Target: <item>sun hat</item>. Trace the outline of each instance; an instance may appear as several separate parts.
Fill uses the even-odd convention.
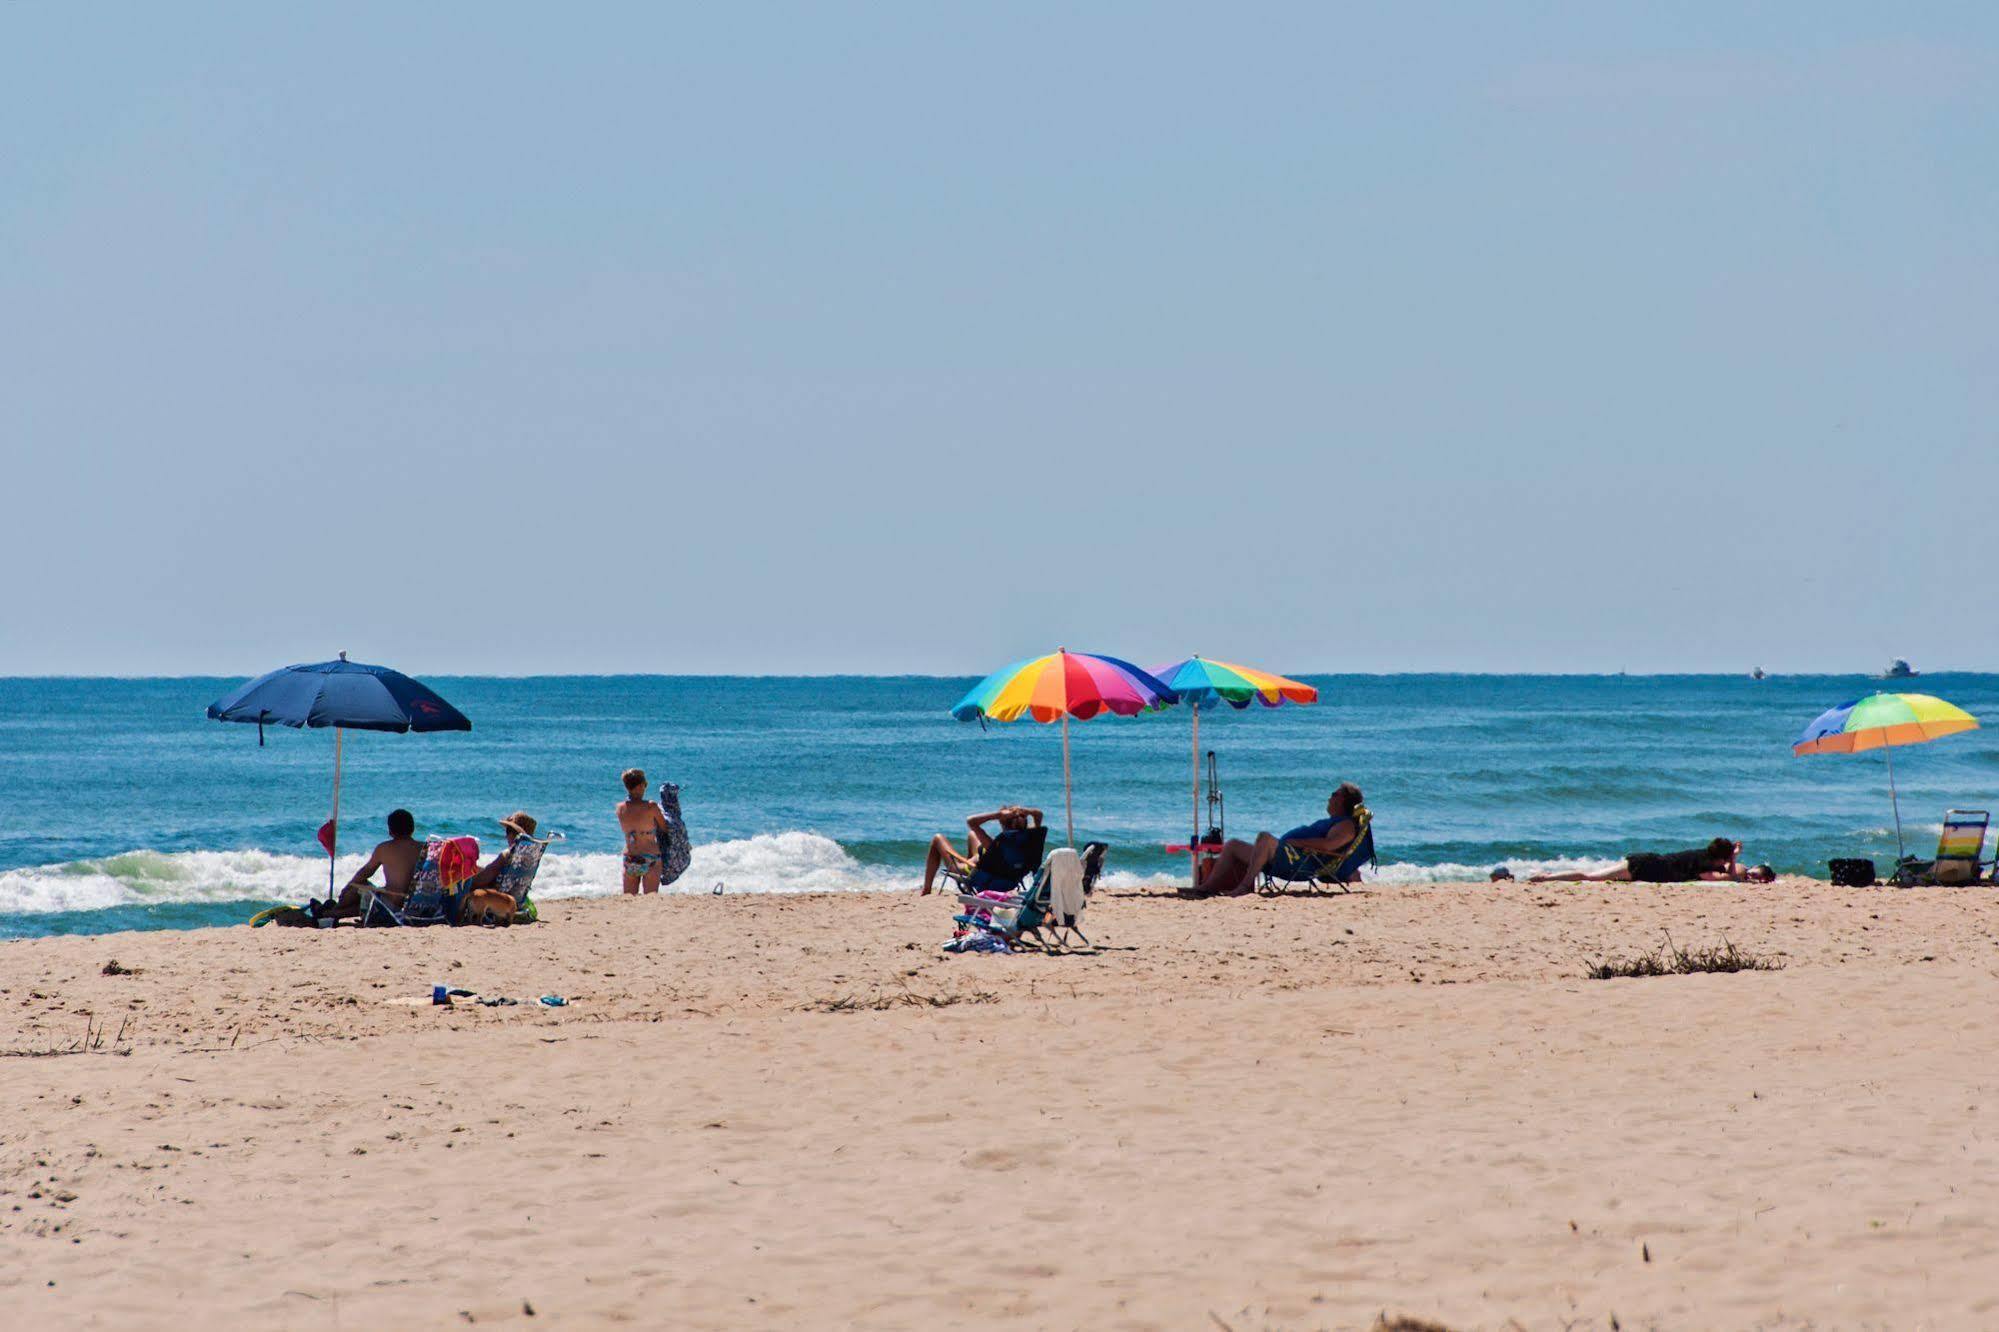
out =
[[[532,837],[537,829],[537,820],[527,812],[518,810],[507,817],[499,821],[501,826],[511,830],[523,837]]]

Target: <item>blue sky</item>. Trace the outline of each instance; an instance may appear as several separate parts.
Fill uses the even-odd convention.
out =
[[[1289,670],[1868,669],[1897,654],[1931,667],[1990,668],[1999,651],[1986,547],[1998,510],[1999,18],[1986,6],[1183,6],[479,5],[8,7],[0,11],[0,443],[9,484],[1,673],[247,673],[340,650],[422,671],[978,672],[1059,643],[1151,661],[1194,651]]]

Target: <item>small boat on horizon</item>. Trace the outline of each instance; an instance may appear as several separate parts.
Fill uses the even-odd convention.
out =
[[[1919,675],[1918,671],[1912,669],[1908,661],[1898,658],[1892,660],[1890,664],[1882,673],[1880,679],[1902,679],[1913,678]]]
[[[1759,665],[1752,670],[1749,677],[1753,680],[1760,681],[1766,678],[1766,673],[1763,668]]]

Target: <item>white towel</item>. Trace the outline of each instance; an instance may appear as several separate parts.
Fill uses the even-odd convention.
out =
[[[1049,911],[1055,922],[1064,925],[1072,923],[1082,914],[1085,904],[1082,863],[1078,854],[1074,849],[1064,847],[1056,850],[1048,856]]]

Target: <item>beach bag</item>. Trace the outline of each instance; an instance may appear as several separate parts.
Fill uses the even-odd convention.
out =
[[[1836,858],[1829,862],[1830,881],[1834,886],[1863,887],[1873,886],[1878,880],[1874,860],[1862,858]]]
[[[662,857],[661,886],[670,885],[685,873],[691,861],[691,846],[682,815],[677,784],[666,782],[661,784],[659,791],[659,803],[667,821],[667,827],[660,843],[660,852]]]

